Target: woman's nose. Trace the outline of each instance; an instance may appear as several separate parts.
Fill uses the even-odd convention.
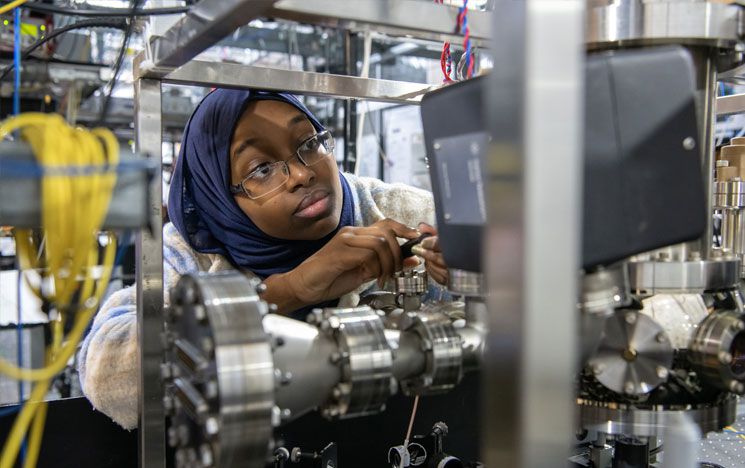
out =
[[[289,174],[287,183],[288,191],[292,192],[304,186],[309,186],[315,181],[316,175],[311,167],[307,166],[296,157],[294,157],[286,162]]]

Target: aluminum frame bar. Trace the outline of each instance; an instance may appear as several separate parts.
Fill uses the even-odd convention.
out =
[[[352,31],[372,31],[394,36],[413,36],[418,38],[439,41],[454,41],[459,44],[463,37],[455,33],[455,28],[458,8],[417,0],[359,0],[349,1],[327,0],[281,0],[267,11],[268,16],[300,22],[344,29]],[[468,10],[468,21],[472,43],[481,46],[489,46],[490,29],[490,17],[488,12]]]
[[[720,116],[738,114],[745,112],[745,93],[740,94],[717,97],[716,100],[716,115]]]
[[[497,63],[490,77],[488,104],[491,117],[492,147],[486,165],[486,183],[489,226],[485,232],[486,269],[489,292],[489,328],[483,365],[484,381],[482,405],[485,414],[482,430],[482,459],[487,467],[555,467],[567,464],[575,420],[574,395],[577,343],[577,298],[581,226],[584,30],[585,0],[529,0],[518,2],[507,0],[495,4],[492,50]]]
[[[135,72],[136,77],[158,79],[165,83],[182,84],[198,86],[245,89],[250,88],[288,92],[306,95],[326,96],[341,98],[362,99],[403,104],[418,104],[423,94],[439,87],[423,84],[322,73],[295,71],[228,63],[193,60],[175,69],[164,67],[144,69],[141,55],[136,61]]]
[[[160,373],[164,355],[161,343],[161,334],[164,320],[162,214],[162,148],[161,144],[162,130],[161,83],[156,80],[135,80],[135,126],[137,151],[154,159],[158,164],[150,184],[149,212],[151,232],[142,230],[138,233],[136,241],[136,292],[139,363],[140,374],[138,403],[139,417],[139,466],[150,468],[165,467],[165,417]]]
[[[247,24],[250,20],[260,16],[277,0],[202,0],[189,10],[189,12],[162,35],[152,39],[150,45],[153,63],[157,66],[177,67],[184,64],[209,47],[215,44],[239,27]]]

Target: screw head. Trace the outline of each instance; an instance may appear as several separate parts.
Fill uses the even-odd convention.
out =
[[[669,373],[668,369],[662,366],[658,366],[656,369],[656,373],[659,378],[663,380],[667,379],[669,375]]]
[[[696,141],[693,137],[689,136],[684,139],[682,145],[683,143],[683,148],[689,151],[695,149],[696,145]]]
[[[725,351],[721,351],[718,355],[718,358],[721,364],[728,365],[732,363],[733,357],[729,352]]]
[[[630,325],[635,324],[637,320],[637,314],[633,312],[628,312],[630,313],[626,313],[624,318],[625,318],[626,323]]]
[[[262,294],[267,291],[267,287],[265,283],[261,283],[256,286],[256,290],[257,294]]]
[[[663,344],[667,342],[667,338],[664,332],[661,332],[656,335],[656,341],[661,344]]]
[[[209,417],[205,422],[204,429],[208,436],[213,436],[219,433],[219,423],[215,417]]]
[[[635,386],[633,382],[629,381],[625,383],[624,388],[624,392],[628,394],[633,394],[635,389]]]
[[[192,306],[192,310],[195,318],[199,321],[202,322],[206,320],[207,318],[205,308],[200,304],[196,304]]]
[[[730,391],[739,394],[745,393],[745,385],[742,383],[734,380],[730,382],[729,387]]]
[[[433,146],[434,148],[434,149],[438,150],[441,149],[441,144],[439,142],[435,142]]]
[[[604,366],[600,363],[596,363],[591,366],[591,370],[593,374],[597,376],[602,374],[604,370]]]

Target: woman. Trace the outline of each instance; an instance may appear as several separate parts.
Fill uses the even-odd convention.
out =
[[[437,233],[429,224],[434,216],[431,194],[418,189],[339,173],[333,154],[333,139],[318,121],[292,94],[255,91],[216,90],[203,99],[185,128],[181,151],[172,177],[168,210],[172,222],[164,226],[165,300],[168,305],[168,292],[182,275],[202,271],[212,272],[236,268],[260,276],[267,287],[261,298],[278,306],[276,312],[302,319],[312,307],[335,305],[354,306],[372,279],[380,285],[405,265],[416,264],[415,260],[401,258],[398,238],[411,239],[420,235],[414,225],[424,232]],[[138,359],[134,287],[113,293],[99,312],[78,356],[82,389],[93,405],[127,429],[137,426]],[[444,285],[448,273],[435,236],[423,242],[425,263],[431,277]]]

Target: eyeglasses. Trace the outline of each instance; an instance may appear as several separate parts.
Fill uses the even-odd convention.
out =
[[[334,139],[328,131],[322,131],[304,141],[289,159],[271,163],[265,162],[253,169],[239,184],[231,185],[230,190],[232,194],[244,194],[249,198],[254,200],[270,194],[284,186],[289,178],[289,162],[296,157],[304,166],[308,167],[316,164],[333,154],[334,146]]]

